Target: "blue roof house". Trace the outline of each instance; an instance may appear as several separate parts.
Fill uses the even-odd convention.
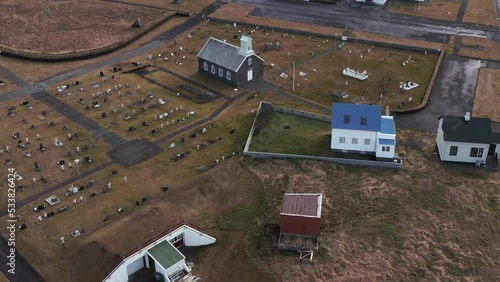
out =
[[[378,160],[393,160],[395,155],[396,135],[394,120],[392,116],[382,116],[382,107],[378,105],[363,105],[344,103],[333,103],[332,108],[332,129],[331,150],[336,151],[350,153],[371,154],[375,155]]]

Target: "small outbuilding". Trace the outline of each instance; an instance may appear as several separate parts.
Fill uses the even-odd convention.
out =
[[[282,203],[280,215],[280,232],[278,246],[279,250],[308,250],[317,251],[318,247],[320,231],[320,225],[322,202],[322,194],[318,193],[285,193]]]
[[[211,37],[209,39],[198,54],[198,72],[217,80],[221,81],[235,87],[242,85],[263,75],[263,64],[264,60],[255,53],[252,47],[252,38],[243,34],[240,39],[240,47],[231,44],[221,40]]]

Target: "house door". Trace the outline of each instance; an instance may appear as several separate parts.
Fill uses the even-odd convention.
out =
[[[247,72],[247,81],[251,81],[253,78],[253,69],[251,68],[249,68]]]
[[[495,152],[496,148],[496,144],[490,144],[489,148],[488,153],[489,156],[493,156]]]

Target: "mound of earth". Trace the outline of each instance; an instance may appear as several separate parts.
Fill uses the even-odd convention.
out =
[[[139,30],[131,26],[138,17],[144,26],[155,22],[167,15],[165,11],[111,2],[95,0],[70,0],[66,1],[56,0],[28,0],[24,1],[4,0],[0,2],[0,23],[0,44],[9,48],[39,53],[57,53],[78,52],[100,48],[125,39]]]

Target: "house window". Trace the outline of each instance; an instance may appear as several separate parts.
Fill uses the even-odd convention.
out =
[[[223,77],[223,69],[221,68],[219,68],[219,76],[222,77]]]
[[[345,143],[345,137],[339,137],[339,143]]]
[[[458,146],[451,146],[449,155],[452,156],[457,156],[458,148]]]
[[[226,73],[226,78],[227,80],[231,80],[231,73],[232,72],[228,71]]]
[[[367,117],[361,117],[361,119],[360,124],[363,125],[367,125]]]
[[[211,67],[211,73],[214,74],[215,74],[215,67],[213,64]]]
[[[172,244],[173,244],[177,242],[182,240],[183,238],[183,234],[181,234],[175,237],[168,241],[171,243]]]
[[[252,65],[252,58],[249,58],[248,60],[248,64],[249,66]]]
[[[473,147],[470,152],[470,157],[480,157],[480,159],[483,155],[484,148],[483,150],[483,148],[479,148]]]
[[[204,70],[207,71],[208,71],[208,63],[206,62],[204,62],[203,65]]]
[[[364,145],[370,145],[370,139],[364,139]]]
[[[382,146],[382,151],[385,152],[390,152],[390,147],[388,146]]]
[[[358,144],[358,138],[352,138],[352,144]]]
[[[349,124],[350,122],[350,115],[344,115],[344,122],[345,124]]]

